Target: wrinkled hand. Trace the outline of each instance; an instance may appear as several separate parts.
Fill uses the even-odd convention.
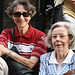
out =
[[[0,57],[4,54],[1,50],[0,52]]]
[[[9,51],[7,48],[0,44],[0,55],[3,54],[7,54]]]

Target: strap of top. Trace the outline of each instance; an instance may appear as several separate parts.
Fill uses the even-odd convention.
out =
[[[11,33],[12,38],[13,42],[13,47],[14,45],[14,28],[12,28]]]
[[[65,75],[70,75],[75,73],[75,69],[72,70],[67,72],[68,73],[62,74]]]

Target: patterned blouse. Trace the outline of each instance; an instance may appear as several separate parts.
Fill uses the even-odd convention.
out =
[[[59,65],[61,64],[56,63],[55,60],[57,58],[54,57],[53,59],[52,56],[53,58],[52,54],[56,51],[48,53],[42,55],[40,59],[41,62],[40,66],[40,70],[39,75],[62,75],[67,72],[73,69],[75,69],[75,58],[74,60],[75,56],[75,55],[72,50],[69,50],[69,52],[67,56],[63,62],[61,63],[65,65],[60,65],[62,66],[60,68],[56,65],[58,64]],[[53,63],[51,62],[54,61]],[[69,61],[68,59],[69,57]],[[59,69],[57,69],[58,67]],[[75,75],[74,73],[73,75]]]

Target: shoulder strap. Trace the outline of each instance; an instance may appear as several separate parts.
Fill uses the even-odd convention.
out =
[[[73,69],[62,75],[68,75],[75,74],[75,66],[73,66]],[[73,58],[72,56],[74,62],[73,65],[75,65],[75,54],[73,54]]]
[[[12,38],[13,42],[13,48],[12,46],[11,50],[19,54],[20,55],[21,55],[17,49],[14,45],[14,28],[12,28],[11,33]]]
[[[12,38],[13,42],[13,46],[14,44],[14,28],[12,28],[11,33]]]
[[[72,70],[67,72],[68,73],[62,74],[64,75],[68,75],[75,74],[75,69]]]

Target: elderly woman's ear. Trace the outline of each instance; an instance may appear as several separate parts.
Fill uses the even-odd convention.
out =
[[[73,40],[74,40],[73,35],[69,35],[69,44],[71,44]]]

